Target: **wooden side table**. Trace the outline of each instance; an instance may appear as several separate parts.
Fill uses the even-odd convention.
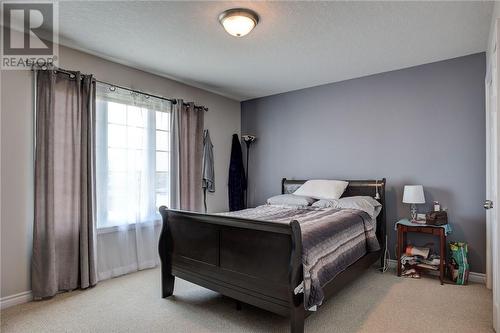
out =
[[[401,276],[402,271],[401,264],[401,257],[404,253],[406,249],[407,243],[407,233],[412,232],[416,233],[429,234],[434,235],[439,237],[440,243],[440,250],[439,257],[440,255],[439,276],[441,284],[442,286],[443,284],[446,266],[446,233],[444,228],[426,225],[410,226],[402,224],[397,224],[397,240],[398,238],[397,247],[397,275]]]

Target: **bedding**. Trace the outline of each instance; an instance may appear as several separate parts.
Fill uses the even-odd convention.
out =
[[[367,253],[379,250],[380,246],[375,234],[376,222],[366,212],[357,209],[319,208],[310,207],[304,208],[297,208],[269,205],[264,205],[259,207],[232,212],[221,213],[221,215],[243,218],[284,223],[288,224],[293,220],[297,220],[301,226],[302,240],[302,252],[304,305],[306,309],[313,310],[323,302],[324,298],[323,286],[340,273]]]
[[[267,199],[267,204],[273,205],[292,206],[296,206],[305,207],[309,206],[317,200],[307,196],[303,196],[292,194],[281,194],[283,195],[278,195],[271,197]]]
[[[333,180],[308,180],[297,189],[293,194],[298,195],[304,196],[308,196],[317,199],[339,199],[342,195],[347,187],[349,183],[345,181]]]

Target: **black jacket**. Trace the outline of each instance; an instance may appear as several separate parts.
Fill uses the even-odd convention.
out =
[[[231,156],[230,160],[229,173],[228,189],[229,201],[229,210],[232,211],[241,210],[245,208],[244,195],[247,186],[245,176],[245,172],[243,163],[242,152],[241,146],[239,138],[237,134],[233,134],[232,141]]]

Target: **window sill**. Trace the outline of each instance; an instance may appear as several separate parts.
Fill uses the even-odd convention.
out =
[[[149,223],[142,223],[138,224],[134,223],[135,224],[121,225],[103,227],[97,228],[97,234],[105,234],[118,232],[127,230],[127,231],[136,229],[136,225],[138,225],[143,228],[149,227],[152,225]],[[158,219],[153,221],[153,226],[161,226],[162,222],[161,219]]]

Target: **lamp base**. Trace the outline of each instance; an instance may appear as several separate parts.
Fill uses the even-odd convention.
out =
[[[410,213],[411,220],[416,220],[417,218],[417,209],[415,204],[411,204]]]

